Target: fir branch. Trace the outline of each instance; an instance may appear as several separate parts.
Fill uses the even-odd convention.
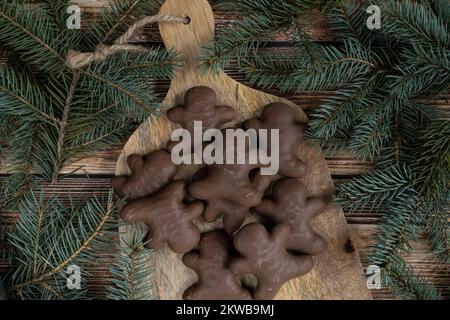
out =
[[[416,188],[421,195],[428,201],[433,202],[438,202],[442,199],[447,197],[449,188],[450,174],[450,122],[447,120],[434,121],[427,127],[420,132],[419,137],[418,145],[414,152],[415,160],[413,167],[413,171],[415,175],[415,180]]]
[[[286,30],[298,21],[301,17],[305,17],[315,9],[326,11],[341,1],[322,0],[320,1],[296,0],[291,1],[287,0],[272,1],[268,0],[242,0],[225,3],[223,0],[220,5],[224,8],[242,12],[248,14],[241,20],[235,21],[231,27],[218,34],[214,42],[204,47],[205,52],[201,59],[200,69],[204,73],[211,71],[215,72],[229,65],[232,59],[236,57],[239,62],[247,58],[249,53],[260,47],[264,39],[277,32]]]
[[[87,51],[92,51],[100,44],[109,44],[129,28],[135,21],[138,17],[145,15],[150,15],[156,13],[163,1],[161,0],[150,1],[140,0],[115,0],[110,3],[110,7],[106,10],[103,13],[100,21],[91,25],[89,32],[85,37],[87,41],[85,46],[84,46]]]
[[[358,157],[365,160],[369,159],[373,161],[377,156],[379,156],[391,140],[393,133],[393,128],[395,125],[395,106],[399,103],[395,96],[390,96],[385,97],[379,96],[375,96],[373,101],[369,104],[367,108],[362,108],[357,111],[359,122],[354,127],[351,137],[350,147]]]
[[[450,226],[448,209],[445,208],[445,204],[449,204],[448,197],[446,197],[439,202],[425,205],[425,214],[423,219],[425,226],[425,231],[429,240],[430,245],[433,252],[439,260],[442,263],[446,265],[450,264]]]
[[[368,29],[366,25],[367,15],[366,10],[368,6],[365,2],[361,3],[351,2],[347,2],[346,4],[335,7],[329,14],[330,20],[330,27],[336,33],[337,40],[344,41],[350,39],[354,41],[357,41],[364,45],[368,45],[374,31]]]
[[[337,186],[337,194],[336,199],[347,211],[351,213],[364,208],[369,205],[371,210],[379,210],[388,207],[398,199],[409,196],[412,191],[410,174],[406,167],[389,167],[382,170],[378,170],[354,179],[348,183]]]
[[[406,265],[400,258],[399,260],[392,264],[390,266],[384,273],[384,281],[389,287],[394,288],[393,293],[400,298],[405,299],[428,300],[440,300],[442,298],[438,291],[434,287],[434,286],[426,282],[425,279],[420,276],[416,275],[411,267]]]
[[[310,123],[310,135],[326,141],[334,138],[337,134],[341,135],[342,132],[349,132],[355,123],[354,115],[360,107],[365,109],[374,104],[374,102],[369,95],[373,92],[377,85],[376,76],[369,79],[363,78],[355,80],[355,82],[340,90],[334,95],[326,99],[320,109],[313,113],[313,119]]]
[[[118,246],[118,252],[116,255],[116,262],[111,269],[113,279],[112,284],[108,288],[108,299],[117,300],[149,300],[153,299],[153,289],[151,279],[153,271],[149,264],[150,259],[153,251],[145,248],[143,242],[147,232],[142,226],[131,226],[131,231],[121,237],[122,244]]]
[[[369,263],[385,268],[388,268],[395,259],[410,250],[409,241],[416,239],[416,227],[419,217],[413,213],[418,209],[417,197],[412,192],[396,198],[390,205],[385,214],[379,223],[378,227],[378,231],[374,238],[375,243],[371,246],[371,250],[368,256]]]
[[[54,167],[52,178],[52,183],[56,183],[58,179],[59,171],[61,167],[63,157],[65,134],[66,136],[66,129],[68,125],[68,122],[70,110],[77,86],[78,86],[78,82],[80,78],[80,74],[76,71],[73,75],[72,82],[70,86],[69,90],[63,110],[62,116],[59,122],[59,135],[56,148],[56,163]]]
[[[67,32],[68,30],[66,23],[67,8],[70,6],[71,2],[70,0],[43,0],[43,5],[44,3],[46,13],[51,19],[55,26],[57,26],[59,32]]]
[[[309,90],[321,91],[327,89],[333,89],[355,81],[359,78],[368,77],[380,69],[378,57],[362,46],[354,41],[350,40],[346,42],[343,51],[333,46],[314,48],[314,58],[307,54],[304,58],[304,51],[299,51],[297,57],[285,57],[279,58],[280,54],[276,54],[271,57],[257,57],[252,60],[246,59],[243,64],[243,68],[252,84],[257,84],[265,88],[270,88],[276,85],[284,92],[294,89],[298,91]]]
[[[419,43],[433,43],[448,50],[450,44],[450,40],[448,36],[450,30],[446,24],[423,4],[409,1],[402,1],[388,0],[382,3],[381,9],[386,17],[383,27],[384,32],[403,42],[407,39],[408,42]]]
[[[274,87],[278,87],[280,83],[284,83],[294,72],[296,70],[300,68],[300,62],[290,55],[279,53],[269,55],[267,54],[260,54],[258,51],[250,58],[243,59],[241,66],[245,73],[250,84],[267,89],[271,89]]]
[[[2,31],[0,34],[0,43],[20,54],[23,59],[40,69],[45,71],[58,69],[65,64],[65,56],[69,42],[58,33],[56,27],[43,10],[35,7],[31,8],[17,0],[0,0],[0,28]]]
[[[448,28],[450,25],[450,4],[448,1],[444,0],[424,0],[423,4],[429,7],[429,8],[440,21],[445,24],[446,24]]]
[[[27,192],[32,180],[33,173],[55,183],[62,168],[71,160],[102,149],[113,143],[119,143],[132,132],[139,122],[143,121],[159,107],[151,88],[152,79],[158,78],[169,79],[180,64],[176,53],[159,48],[145,53],[119,53],[79,71],[71,70],[65,63],[66,52],[81,43],[82,49],[90,46],[92,38],[85,34],[81,39],[78,32],[57,35],[62,22],[60,15],[66,0],[46,1],[43,7],[25,5],[15,0],[10,3],[0,1],[0,26],[4,23],[6,32],[0,35],[0,43],[11,49],[17,60],[9,60],[8,65],[0,67],[0,123],[8,123],[0,128],[0,139],[8,154],[7,161],[16,172],[2,188],[9,200],[18,199]],[[110,15],[104,25],[112,28],[93,29],[112,36],[133,22],[135,15],[148,13],[147,8],[155,8],[155,4],[142,1],[121,1],[112,6],[108,11]],[[43,78],[39,81],[30,75],[39,70]],[[45,63],[52,64],[51,73],[41,69]],[[8,14],[11,19],[2,21],[1,13]],[[31,68],[25,72],[16,66],[24,65]],[[52,53],[62,58],[62,63],[55,60]],[[39,56],[47,61],[34,59],[33,55]],[[39,62],[40,66],[34,66],[34,61]],[[63,41],[62,45],[51,41]]]
[[[32,194],[21,202],[19,208],[20,217],[15,231],[10,235],[10,243],[17,251],[16,261],[20,262],[18,268],[7,277],[8,290],[16,296],[27,299],[68,297],[81,298],[83,290],[78,293],[68,293],[65,284],[65,268],[73,264],[81,266],[93,260],[96,254],[109,246],[107,239],[111,231],[117,227],[116,217],[122,206],[121,202],[115,201],[111,192],[104,207],[99,199],[90,199],[80,205],[71,201],[68,208],[56,198],[46,201],[42,194],[38,199]]]
[[[33,121],[37,119],[50,124],[55,124],[56,120],[50,104],[44,92],[27,76],[19,74],[8,66],[0,68],[0,103],[2,107],[0,110],[0,117],[19,117],[23,120]]]

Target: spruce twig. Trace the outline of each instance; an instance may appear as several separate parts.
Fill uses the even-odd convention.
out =
[[[62,116],[59,122],[59,136],[56,149],[56,164],[54,167],[52,178],[52,183],[57,183],[58,179],[59,172],[59,168],[61,167],[62,160],[62,156],[64,149],[64,143],[70,110],[71,105],[73,100],[80,76],[79,72],[75,71],[73,75],[72,83],[71,83],[63,111]]]

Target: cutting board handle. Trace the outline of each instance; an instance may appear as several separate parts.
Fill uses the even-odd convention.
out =
[[[207,0],[166,0],[161,8],[160,13],[169,15],[189,17],[190,21],[189,24],[174,24],[160,23],[159,26],[162,37],[167,49],[173,49],[182,54],[186,64],[184,68],[198,68],[199,63],[198,58],[200,56],[202,47],[214,39],[214,14],[212,9]]]

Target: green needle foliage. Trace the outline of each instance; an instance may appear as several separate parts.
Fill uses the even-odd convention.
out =
[[[384,283],[393,289],[395,294],[400,297],[406,299],[435,300],[443,299],[439,293],[434,287],[427,285],[426,281],[421,277],[416,275],[410,266],[406,265],[401,259],[391,264],[387,272],[383,273]]]
[[[73,159],[120,142],[132,132],[138,124],[157,110],[159,106],[151,88],[151,79],[170,79],[175,68],[180,65],[176,53],[157,47],[145,52],[120,53],[79,70],[71,69],[66,63],[66,56],[70,50],[90,52],[99,44],[109,45],[141,16],[155,13],[161,1],[128,0],[122,1],[113,1],[98,21],[89,26],[87,30],[71,30],[66,27],[68,0],[46,0],[42,6],[33,5],[30,1],[0,0],[0,46],[8,52],[8,61],[0,66],[0,142],[3,154],[7,154],[5,161],[14,173],[3,185],[3,196],[10,201],[18,199],[34,185],[34,174],[54,183],[58,181],[60,170]]]
[[[151,278],[153,271],[150,263],[150,259],[153,251],[146,249],[143,242],[147,232],[142,226],[134,226],[130,228],[130,232],[125,234],[121,238],[121,243],[118,247],[118,252],[116,256],[116,262],[111,269],[112,279],[112,285],[108,287],[108,299],[115,300],[151,300],[154,298],[152,292],[153,288]]]
[[[327,11],[342,0],[279,0],[275,1],[267,0],[239,0],[235,1],[219,0],[217,3],[218,7],[228,10],[245,14],[244,19],[235,21],[233,25],[219,33],[214,43],[206,46],[204,56],[201,57],[201,71],[205,73],[209,71],[218,71],[229,65],[231,61],[236,58],[239,60],[246,58],[253,50],[261,46],[263,40],[276,33],[288,30],[290,27],[300,25],[300,20],[313,10]]]
[[[121,201],[114,200],[112,191],[104,202],[95,198],[82,201],[75,201],[69,198],[69,205],[56,198],[46,199],[43,193],[29,193],[19,202],[18,209],[20,218],[16,225],[15,230],[8,235],[8,239],[14,253],[12,264],[16,266],[6,277],[5,282],[10,298],[17,299],[59,300],[64,299],[86,299],[88,295],[84,279],[89,275],[89,264],[96,260],[99,254],[111,250],[111,243],[117,235],[117,217],[122,205]],[[75,265],[79,266],[81,273],[81,290],[70,290],[67,286],[68,268]]]
[[[161,47],[151,48],[147,51],[118,53],[81,69],[73,69],[65,63],[69,51],[92,52],[99,45],[110,45],[142,16],[155,14],[161,5],[162,0],[124,0],[110,1],[110,5],[96,21],[81,30],[71,30],[66,27],[67,7],[72,4],[70,0],[45,0],[36,5],[34,1],[12,0],[0,0],[0,161],[11,169],[11,175],[1,184],[0,205],[19,212],[19,219],[15,227],[1,230],[1,237],[6,236],[9,244],[4,256],[11,265],[11,270],[3,280],[12,299],[85,299],[90,297],[85,281],[90,272],[90,264],[102,253],[111,252],[118,240],[118,226],[117,215],[123,205],[110,194],[108,199],[63,200],[58,197],[49,197],[35,190],[42,190],[42,182],[57,184],[61,169],[75,159],[121,142],[132,133],[136,126],[149,116],[158,112],[159,105],[151,87],[155,79],[170,79],[179,64],[178,55]],[[141,232],[124,237],[124,246],[120,247],[112,273],[110,297],[116,299],[147,299],[151,291],[141,279],[151,275],[151,270],[142,267],[152,252],[143,249]],[[82,290],[68,290],[67,285],[67,267],[78,265],[82,272]]]
[[[348,147],[359,158],[377,162],[377,170],[337,187],[336,199],[347,211],[374,210],[387,212],[381,220],[373,249],[368,258],[369,262],[380,266],[394,291],[403,297],[422,299],[434,299],[439,297],[434,288],[414,273],[401,258],[410,248],[410,242],[417,239],[419,232],[426,232],[433,251],[442,263],[450,263],[450,236],[447,210],[450,175],[450,124],[448,113],[436,108],[436,100],[448,95],[450,84],[450,4],[447,0],[401,1],[388,0],[375,3],[368,1],[346,1],[325,12],[340,45],[321,45],[313,41],[297,21],[309,13],[318,2],[310,2],[311,6],[299,6],[300,1],[266,1],[252,0],[224,1],[230,9],[244,13],[245,17],[219,37],[218,42],[207,48],[211,54],[204,56],[204,66],[216,68],[226,66],[234,56],[238,57],[239,66],[246,74],[251,84],[262,88],[296,92],[329,90],[335,92],[313,113],[310,125],[310,138],[319,143],[329,152]],[[275,31],[294,26],[296,49],[290,56],[282,52],[269,53],[261,50],[248,54],[248,49],[260,47],[260,41]],[[381,30],[369,30],[366,24],[369,14],[365,11],[372,3],[381,7]]]

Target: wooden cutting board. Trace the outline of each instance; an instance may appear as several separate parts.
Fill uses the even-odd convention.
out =
[[[229,105],[237,110],[237,122],[226,126],[234,125],[253,117],[258,116],[263,107],[272,102],[282,102],[289,105],[296,110],[298,121],[307,121],[307,117],[298,106],[287,100],[249,88],[233,80],[223,72],[203,76],[199,74],[197,57],[201,54],[201,47],[214,39],[214,17],[212,9],[206,0],[166,0],[160,13],[178,16],[188,16],[191,20],[190,25],[161,23],[159,27],[162,37],[167,48],[172,48],[181,53],[184,59],[184,68],[177,73],[172,81],[171,86],[163,103],[167,109],[183,103],[184,94],[190,88],[203,85],[208,86],[216,91],[220,105]],[[316,257],[314,270],[306,276],[291,281],[284,285],[277,296],[277,299],[371,299],[371,295],[365,284],[363,270],[356,251],[346,253],[345,244],[350,237],[344,215],[341,209],[331,206],[313,222],[315,229],[327,240],[329,245],[326,253]],[[196,281],[196,274],[182,264],[180,256],[166,248],[156,252],[148,261],[149,267],[155,269],[153,279],[147,279],[154,284],[153,294],[160,299],[181,299],[183,291]],[[169,122],[165,115],[152,117],[142,124],[129,140],[122,152],[117,164],[116,175],[129,175],[129,169],[126,164],[126,158],[132,154],[146,154],[165,147],[175,126]],[[311,195],[319,194],[333,189],[333,184],[323,154],[317,149],[312,149],[304,143],[298,148],[298,155],[307,165],[308,173],[302,180],[306,185]],[[184,166],[180,168],[177,178],[189,179],[199,167]],[[202,221],[196,223],[203,232],[219,227],[221,223],[207,224]],[[131,227],[125,227],[121,232],[129,232]],[[249,216],[249,221],[257,218]]]

